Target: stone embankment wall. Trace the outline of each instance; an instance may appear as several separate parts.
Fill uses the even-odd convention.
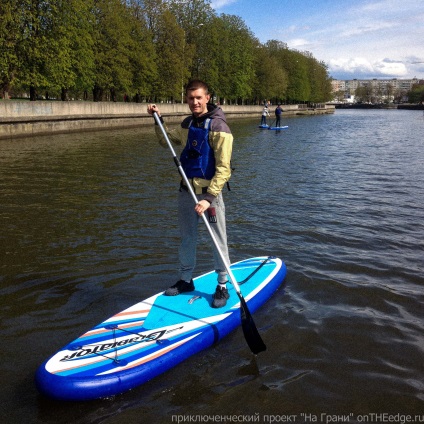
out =
[[[92,102],[78,101],[63,102],[57,101],[0,101],[0,139],[31,136],[36,135],[68,132],[101,130],[115,128],[126,128],[147,125],[151,125],[153,121],[146,111],[147,105],[143,103]],[[230,121],[233,118],[251,118],[256,116],[260,121],[262,106],[223,105],[222,108]],[[334,113],[335,108],[331,105],[324,105],[314,108],[309,108],[305,105],[283,105],[283,117],[288,115]],[[188,115],[189,111],[187,104],[160,104],[161,113],[168,122],[179,122],[183,116]]]

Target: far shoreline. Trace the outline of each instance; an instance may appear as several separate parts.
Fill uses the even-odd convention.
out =
[[[392,104],[394,103],[388,104],[352,104],[346,103],[338,104],[334,104],[336,109],[389,109],[412,110],[424,110],[424,104]]]
[[[65,102],[57,101],[38,101],[34,102],[18,100],[5,100],[0,102],[0,139],[10,139],[49,134],[104,130],[136,127],[152,125],[152,118],[147,112],[147,103],[110,102],[70,101]],[[332,114],[336,111],[334,105],[326,104],[321,104],[310,106],[306,104],[283,105],[283,116]],[[229,119],[238,118],[248,118],[257,117],[260,121],[263,105],[221,105],[223,110]],[[189,114],[188,104],[174,103],[160,103],[162,116],[170,123],[176,123]]]

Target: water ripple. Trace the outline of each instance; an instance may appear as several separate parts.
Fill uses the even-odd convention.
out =
[[[15,414],[10,423],[27,422],[59,423],[65,418],[72,423],[170,422],[172,414],[286,414],[319,413],[338,414],[381,412],[423,413],[423,350],[424,154],[422,146],[424,123],[419,112],[396,111],[338,111],[332,116],[286,118],[290,129],[281,133],[258,130],[255,123],[244,120],[230,122],[235,137],[231,191],[224,191],[227,212],[230,255],[233,261],[252,256],[275,254],[283,259],[289,268],[286,283],[254,317],[269,349],[252,361],[241,332],[235,332],[226,339],[142,387],[124,395],[75,408],[38,399],[32,383],[34,368],[52,352],[106,317],[167,287],[175,278],[178,238],[175,210],[178,176],[168,151],[157,145],[153,129],[131,130],[68,135],[1,142],[0,183],[2,231],[0,235],[0,285],[3,344],[1,373],[11,383],[2,387],[1,394]],[[198,255],[198,273],[211,270],[211,242],[202,227]],[[19,371],[9,361],[13,357]],[[35,354],[28,356],[28,345]]]

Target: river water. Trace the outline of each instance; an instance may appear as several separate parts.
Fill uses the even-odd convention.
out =
[[[55,351],[107,317],[175,283],[178,237],[175,211],[178,176],[169,151],[158,145],[152,128],[48,136],[0,142],[0,214],[1,374],[0,403],[2,422],[9,423],[93,423],[118,424],[190,422],[364,422],[401,422],[407,416],[424,423],[423,308],[424,222],[424,117],[421,111],[379,110],[337,110],[335,115],[282,118],[289,129],[279,132],[258,129],[259,120],[229,120],[235,137],[231,191],[225,190],[231,262],[258,255],[277,255],[289,267],[285,285],[253,316],[268,350],[253,358],[240,330],[141,387],[113,398],[81,403],[49,401],[37,393],[33,380],[36,368]],[[209,237],[202,227],[197,273],[209,271],[212,266]]]

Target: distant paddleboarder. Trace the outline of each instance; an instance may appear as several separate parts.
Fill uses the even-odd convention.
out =
[[[276,123],[275,125],[276,127],[280,127],[281,125],[281,119],[282,111],[281,104],[278,104],[275,110]]]
[[[268,106],[269,105],[265,104],[262,113],[261,122],[261,126],[266,126],[267,124],[266,119],[267,115],[268,117],[270,116]]]

